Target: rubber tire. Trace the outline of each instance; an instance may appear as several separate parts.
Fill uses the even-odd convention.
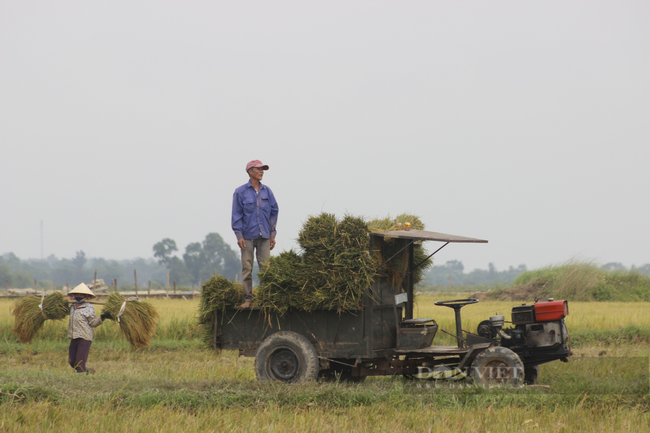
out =
[[[495,385],[499,384],[503,385],[518,386],[522,384],[524,379],[524,367],[523,363],[518,355],[508,348],[498,346],[494,346],[488,348],[479,354],[472,363],[470,374],[476,383],[482,385]]]
[[[267,337],[258,348],[255,361],[255,370],[258,380],[265,381],[278,381],[288,383],[299,383],[317,380],[319,369],[319,360],[315,349],[307,338],[294,332],[282,331]]]

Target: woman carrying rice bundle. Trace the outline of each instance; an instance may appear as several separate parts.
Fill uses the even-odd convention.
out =
[[[96,297],[92,291],[83,282],[68,293],[75,301],[70,307],[69,329],[68,338],[71,340],[69,348],[69,364],[75,369],[77,373],[94,373],[94,370],[86,365],[90,349],[94,335],[94,328],[102,324],[105,319],[110,317],[110,313],[103,313],[98,319],[95,315],[95,310],[93,305],[88,302],[92,298]]]

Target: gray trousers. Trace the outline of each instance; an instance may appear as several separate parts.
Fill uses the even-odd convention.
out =
[[[252,288],[252,273],[254,256],[256,257],[259,268],[262,269],[264,263],[268,261],[270,257],[270,239],[259,238],[257,239],[245,239],[246,247],[241,250],[242,274],[242,281],[245,299],[245,301],[253,301]]]

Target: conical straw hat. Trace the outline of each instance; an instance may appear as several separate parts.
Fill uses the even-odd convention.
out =
[[[68,292],[68,295],[81,294],[85,294],[90,295],[94,297],[96,297],[96,296],[85,283],[81,283],[72,290]]]

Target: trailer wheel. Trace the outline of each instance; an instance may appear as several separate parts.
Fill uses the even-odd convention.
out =
[[[274,334],[266,338],[258,348],[255,363],[255,370],[258,379],[262,381],[278,381],[289,383],[312,381],[317,379],[319,368],[317,353],[308,339],[301,335],[293,332],[283,331]]]
[[[470,373],[477,384],[485,385],[500,384],[506,384],[512,386],[518,386],[523,382],[524,376],[524,367],[522,362],[518,355],[509,349],[504,347],[494,346],[496,347],[490,347],[477,355],[472,364]]]

